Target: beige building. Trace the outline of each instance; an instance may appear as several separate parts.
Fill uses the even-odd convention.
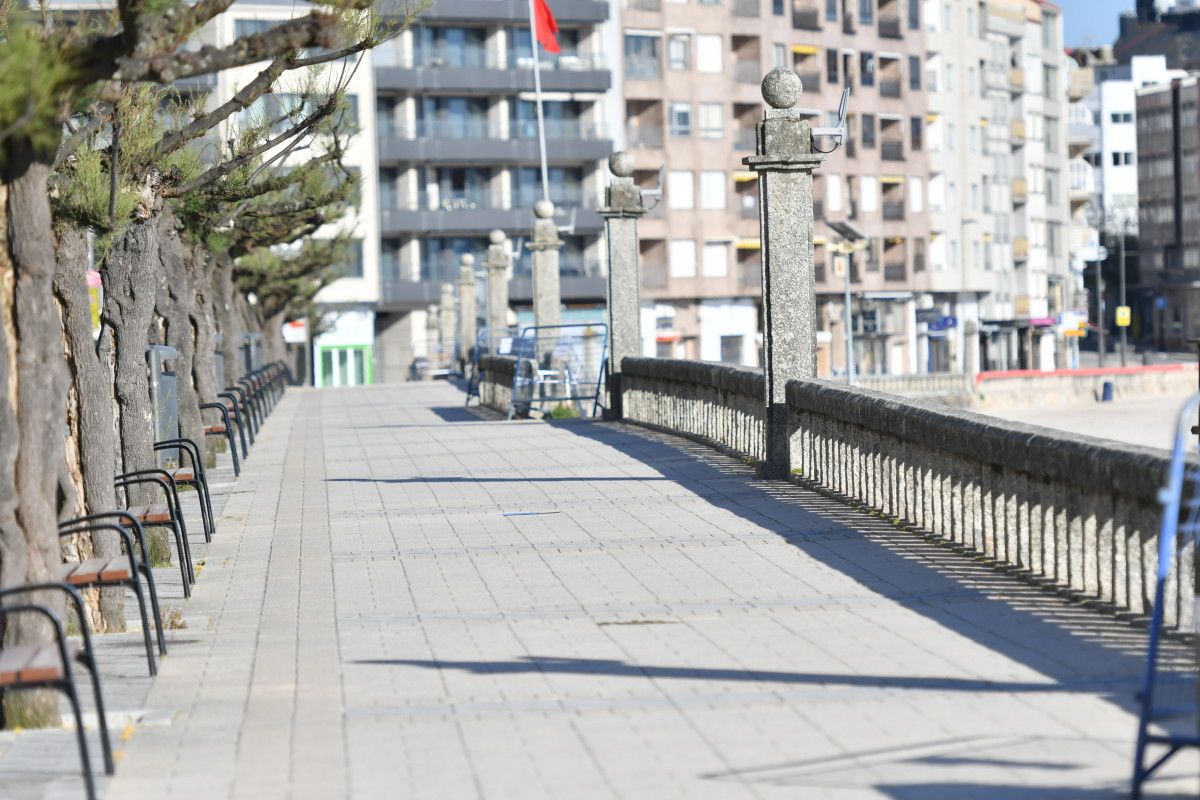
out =
[[[732,0],[732,4],[631,0],[620,16],[624,55],[619,86],[625,109],[625,146],[633,153],[641,186],[653,189],[662,177],[663,200],[641,225],[647,353],[757,364],[760,280],[756,181],[740,162],[754,148],[754,124],[761,118],[760,78],[773,66],[791,67],[806,87],[798,106],[815,124],[829,124],[844,87],[851,91],[845,143],[828,157],[816,176],[816,272],[822,328],[820,363],[824,373],[845,372],[843,278],[833,274],[832,235],[821,220],[850,220],[870,237],[867,248],[851,262],[852,322],[856,332],[856,369],[864,374],[963,370],[967,320],[981,325],[983,367],[1046,368],[1055,359],[1055,291],[1066,272],[1065,119],[1060,20],[1053,8],[1033,0],[930,2],[906,0]]]

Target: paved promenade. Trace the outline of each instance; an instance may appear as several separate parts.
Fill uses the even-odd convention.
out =
[[[463,411],[461,393],[441,383],[340,390],[292,390],[268,421],[241,479],[231,485],[194,597],[183,606],[188,628],[173,632],[172,651],[145,697],[145,716],[129,729],[109,798],[601,798],[1111,798],[1128,786],[1134,719],[1130,712],[1142,660],[1143,636],[1122,623],[1059,600],[954,552],[796,487],[755,481],[745,465],[684,441],[605,423],[494,422]],[[1167,796],[1195,790],[1197,762],[1181,756],[1161,786]]]

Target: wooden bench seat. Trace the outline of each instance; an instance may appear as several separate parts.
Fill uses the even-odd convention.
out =
[[[59,680],[63,678],[63,669],[57,644],[50,643],[42,645],[25,645],[10,647],[0,650],[0,687],[21,683],[41,682]],[[77,659],[81,649],[80,643],[76,641],[67,641],[68,658]]]
[[[191,469],[183,468],[172,470],[169,473],[175,481],[180,482],[190,481],[194,480],[194,474]]]
[[[152,505],[137,506],[127,509],[128,513],[142,523],[169,523],[171,520],[170,510],[166,504],[150,504]]]
[[[74,585],[84,585],[101,581],[127,581],[133,577],[133,568],[128,554],[116,557],[91,558],[81,562],[66,562],[60,568],[59,579]]]
[[[227,431],[225,425],[221,424],[206,425],[203,432],[207,435],[224,435]]]

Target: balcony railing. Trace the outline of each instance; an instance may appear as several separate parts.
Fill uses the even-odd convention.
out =
[[[657,12],[661,10],[662,5],[660,0],[629,0],[629,8],[636,10],[649,11]]]
[[[416,49],[413,53],[413,67],[439,68],[443,67],[458,68],[480,68],[497,66],[494,59],[490,57],[485,48],[479,47],[449,47],[443,48]]]
[[[666,289],[668,281],[668,271],[665,263],[657,262],[648,262],[644,261],[642,265],[642,287],[648,289]]]
[[[902,140],[885,140],[880,143],[882,159],[890,161],[900,161],[904,160],[903,144]]]
[[[1026,138],[1026,126],[1024,120],[1012,120],[1010,127],[1011,140],[1014,145],[1023,144]]]
[[[816,69],[809,69],[805,70],[796,70],[797,75],[800,77],[804,92],[810,92],[819,91],[821,80],[821,72]]]
[[[590,196],[585,199],[583,190],[581,185],[577,184],[572,185],[552,184],[549,193],[551,202],[558,208],[569,207],[590,207],[595,205],[594,199]],[[535,203],[542,198],[540,187],[525,187],[512,190],[511,208],[532,208]]]
[[[624,60],[625,75],[626,79],[641,80],[657,80],[661,78],[662,68],[660,59],[641,56],[626,56]]]
[[[884,281],[897,282],[905,281],[907,277],[907,268],[905,262],[902,260],[885,260],[884,267]]]
[[[586,123],[577,119],[544,119],[544,128],[547,139],[580,139],[589,140],[603,138],[602,128],[594,123]],[[517,139],[537,138],[538,134],[537,120],[520,119],[510,121],[510,138]]]
[[[792,28],[799,30],[821,30],[821,10],[815,6],[811,6],[807,4],[801,4],[793,0],[792,11]]]
[[[760,16],[760,0],[734,0],[733,11],[735,16],[752,18]]]
[[[918,253],[914,253],[912,260],[912,267],[914,272],[923,272],[925,269],[925,255]]]
[[[1026,202],[1028,193],[1028,189],[1026,180],[1022,178],[1017,178],[1012,180],[1012,199],[1014,204],[1022,204]]]
[[[758,260],[744,262],[739,264],[738,272],[739,276],[739,287],[742,289],[761,289],[762,283],[761,264]]]
[[[456,140],[500,138],[500,131],[485,118],[448,117],[428,120],[420,120],[413,126],[396,126],[397,138],[410,139],[443,138]]]
[[[843,145],[845,152],[847,158],[856,158],[857,154],[857,143],[855,139],[850,137],[846,137]]]
[[[661,124],[655,125],[628,125],[626,131],[627,144],[632,149],[657,149],[663,147],[664,139],[664,133]]]
[[[763,74],[760,66],[757,61],[739,60],[735,62],[735,77],[738,83],[758,85],[757,84],[761,83]]]
[[[751,195],[741,195],[739,205],[741,218],[750,219],[758,219],[759,215],[758,200],[757,196]]]
[[[902,27],[899,17],[893,16],[881,16],[878,21],[879,36],[886,38],[898,39],[902,38]]]
[[[813,204],[813,214],[814,220],[819,220],[824,219],[824,201],[820,199],[814,199]]]
[[[1025,73],[1022,68],[1014,67],[1009,69],[1009,84],[1011,90],[1018,91],[1023,91],[1025,84]]]
[[[847,215],[847,219],[854,220],[858,219],[859,204],[857,198],[852,198],[848,200]]]
[[[879,81],[879,92],[881,97],[896,98],[901,97],[901,80],[896,80],[884,79]]]
[[[853,14],[847,9],[843,12],[842,23],[842,29],[844,34],[854,34],[856,31],[856,26]]]
[[[735,152],[752,152],[756,151],[757,145],[755,128],[737,128],[734,136],[733,145]]]
[[[902,201],[896,202],[884,201],[882,205],[883,219],[892,221],[905,219],[905,207]]]
[[[1021,237],[1013,239],[1012,246],[1012,252],[1014,260],[1022,262],[1028,260],[1029,246],[1028,239]]]

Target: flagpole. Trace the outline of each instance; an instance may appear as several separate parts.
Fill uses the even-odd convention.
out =
[[[542,100],[542,90],[540,76],[539,43],[537,37],[534,0],[528,0],[531,46],[533,58],[533,68],[535,88],[535,98],[540,160],[542,191],[543,200],[549,201],[548,172]]]

